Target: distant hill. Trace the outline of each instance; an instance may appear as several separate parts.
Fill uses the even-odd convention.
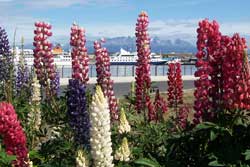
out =
[[[195,53],[196,51],[196,47],[189,42],[186,41],[181,39],[176,39],[175,41],[167,40],[163,40],[157,37],[153,37],[155,38],[151,38],[151,48],[152,52],[161,53],[168,53],[172,52],[181,53]],[[113,38],[106,38],[106,43],[102,45],[108,48],[109,52],[119,52],[120,48],[124,48],[126,50],[130,51],[134,51],[136,50],[135,37],[117,37]],[[95,41],[87,41],[86,45],[89,53],[93,53],[94,51],[93,46],[93,42]],[[64,44],[62,45],[64,50],[68,51],[70,48],[69,44]],[[25,48],[33,48],[33,47],[30,43],[29,45],[25,45]]]
[[[180,39],[176,39],[173,43],[171,40],[161,40],[160,38],[156,37],[151,39],[151,46],[152,52],[160,53],[179,52],[177,53],[189,52],[193,53],[196,52],[196,47],[194,46],[190,43],[186,41]],[[120,51],[120,48],[124,48],[126,50],[131,51],[135,51],[136,49],[136,45],[135,41],[136,41],[135,37],[118,37],[114,38],[107,38],[105,43],[104,46],[108,48],[109,52],[116,52]],[[87,41],[87,47],[89,52],[92,53],[93,53],[93,41]]]

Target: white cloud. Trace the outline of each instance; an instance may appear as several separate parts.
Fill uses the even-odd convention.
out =
[[[12,2],[14,0],[0,0],[0,3],[4,2],[2,3],[7,2]]]
[[[166,20],[150,20],[149,31],[151,37],[157,36],[161,38],[166,39],[174,40],[178,38],[191,42],[195,44],[197,33],[196,35],[196,30],[198,26],[199,19],[190,19],[184,20],[178,19],[170,19]],[[11,42],[12,41],[15,28],[17,26],[17,36],[16,38],[18,42],[23,35],[28,43],[31,43],[33,40],[34,21],[39,20],[50,21],[44,18],[36,18],[29,16],[17,15],[13,16],[9,15],[0,15],[0,26],[4,25],[10,37]],[[82,21],[78,25],[83,25],[86,30],[87,37],[107,37],[130,36],[134,36],[135,30],[135,22],[132,21],[129,23],[120,24],[116,23],[106,23],[102,24],[98,23],[85,25]],[[239,34],[246,37],[250,37],[250,23],[243,21],[241,22],[224,22],[220,23],[220,30],[223,34],[227,35],[231,35],[236,32],[241,33]],[[53,36],[52,40],[62,43],[68,42],[70,33],[70,24],[61,26],[52,24],[53,26]]]
[[[221,32],[225,33],[226,34],[232,34],[237,32],[238,33],[243,34],[250,35],[250,22],[248,21],[249,22],[245,21],[247,22],[226,22],[221,24],[220,26]]]
[[[29,0],[23,3],[27,4],[26,5],[37,8],[42,8],[47,7],[45,8],[57,7],[55,8],[60,7],[66,7],[74,5],[82,5],[88,3],[88,0]]]
[[[25,0],[27,1],[23,1],[23,5],[24,4],[30,7],[35,8],[62,8],[69,7],[75,5],[82,5],[80,6],[87,5],[106,5],[108,6],[113,5],[111,6],[118,5],[122,5],[127,1],[123,0]]]
[[[173,39],[180,38],[194,43],[196,41],[196,37],[197,35],[196,31],[198,27],[198,22],[202,19],[192,19],[188,20],[165,20],[167,21],[160,20],[151,22],[150,25],[149,31],[151,35],[153,35],[168,39]],[[245,37],[249,37],[250,35],[250,23],[246,21],[239,21],[237,22],[225,22],[219,23],[220,25],[220,32],[225,35],[233,35],[234,33],[238,33],[242,36]]]

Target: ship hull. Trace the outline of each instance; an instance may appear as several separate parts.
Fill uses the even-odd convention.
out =
[[[111,65],[136,65],[137,62],[110,62]],[[150,64],[155,65],[161,65],[166,64],[167,61],[160,61],[158,62],[150,62]]]

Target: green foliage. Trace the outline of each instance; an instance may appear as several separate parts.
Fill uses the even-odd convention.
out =
[[[133,164],[131,164],[131,166],[146,165],[147,163],[158,167],[161,163],[161,166],[166,163],[165,158],[166,151],[167,151],[165,147],[166,143],[166,139],[168,138],[168,134],[170,133],[173,128],[171,122],[164,122],[156,123],[158,124],[145,122],[144,121],[142,114],[134,114],[132,109],[131,113],[127,112],[128,119],[132,128],[131,131],[127,137],[130,142],[131,147],[130,147],[132,154],[133,155],[132,160],[134,160]]]
[[[48,166],[59,167],[63,166],[66,167],[70,167],[75,165],[75,147],[73,141],[68,141],[63,138],[57,138],[53,140],[50,140],[46,143],[42,145],[41,149],[39,152],[39,154],[43,157],[43,161],[41,166]]]
[[[188,132],[178,134],[180,135],[173,136],[168,139],[168,153],[166,157],[168,162],[167,163],[169,167],[173,166],[177,167],[192,166],[240,166],[250,164],[249,157],[249,150],[250,146],[249,142],[250,138],[250,126],[237,125],[237,123],[230,128],[221,126],[216,124],[206,122],[201,124],[200,124],[190,131]]]
[[[161,167],[161,166],[157,161],[145,158],[141,158],[137,160],[133,163],[140,165],[143,165],[149,167]]]
[[[1,143],[0,146],[0,166],[2,167],[3,166],[8,167],[6,166],[11,166],[11,162],[16,159],[16,156],[11,155],[7,155],[4,148],[1,146]]]

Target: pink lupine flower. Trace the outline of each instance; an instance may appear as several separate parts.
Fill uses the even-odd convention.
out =
[[[183,82],[181,72],[181,64],[178,62],[174,63],[169,63],[168,67],[168,103],[169,101],[168,105],[171,107],[175,107],[177,110],[178,104],[183,104]]]
[[[113,89],[113,85],[114,83],[112,79],[111,80],[110,63],[110,58],[107,49],[103,47],[99,41],[95,41],[94,44],[95,53],[96,57],[96,63],[97,81],[98,85],[100,85],[105,96],[106,97],[108,97],[109,108],[111,113],[111,116],[113,120],[117,120],[118,118],[118,107],[117,100],[115,97]],[[102,39],[101,42],[106,40]]]
[[[182,104],[183,102],[183,82],[181,72],[181,65],[178,61],[176,64],[175,62],[176,67],[176,71],[175,75],[176,79],[176,99],[179,104]]]
[[[77,25],[76,24],[72,24],[74,25],[71,28],[71,33],[70,44],[72,48],[71,54],[72,60],[72,78],[77,79],[79,79],[85,86],[89,79],[88,73],[89,71],[89,58],[87,52],[85,35],[85,30]]]
[[[197,47],[198,51],[196,55],[198,60],[196,64],[197,69],[195,76],[199,78],[195,83],[196,90],[195,90],[194,94],[196,98],[194,108],[196,112],[194,115],[194,123],[196,124],[203,120],[211,120],[217,112],[214,111],[219,111],[224,108],[229,110],[240,109],[249,109],[250,107],[249,87],[250,81],[250,74],[248,60],[244,53],[246,48],[246,44],[245,39],[236,34],[231,38],[227,36],[222,36],[219,30],[219,26],[216,21],[210,22],[206,19],[199,23]]]
[[[223,62],[223,82],[224,80],[223,89],[223,94],[224,104],[226,109],[250,109],[250,94],[249,96],[250,88],[250,74],[248,60],[247,55],[245,55],[246,43],[245,39],[240,37],[239,34],[234,34],[232,38],[231,39],[227,39],[227,47],[226,54],[225,58]]]
[[[46,86],[47,85],[47,81],[48,79],[53,80],[55,79],[55,74],[56,76],[54,62],[53,56],[51,51],[52,47],[52,45],[48,38],[53,35],[52,34],[51,29],[51,25],[47,23],[43,22],[36,22],[35,24],[36,30],[34,31],[35,35],[33,44],[35,48],[33,51],[34,51],[34,65],[36,74],[39,81],[43,86]]]
[[[175,64],[173,63],[169,63],[168,66],[168,106],[172,107],[174,105],[175,93],[175,85],[176,87],[175,80]]]
[[[177,115],[177,119],[176,117],[177,122],[177,126],[182,129],[185,129],[187,125],[188,120],[188,116],[189,112],[190,112],[188,107],[185,105],[181,107],[180,107],[178,112]]]
[[[53,97],[56,93],[56,91],[54,91],[54,87],[49,83],[53,83],[56,78],[56,71],[54,63],[54,59],[51,49],[52,51],[52,44],[49,40],[49,37],[53,36],[52,35],[51,28],[53,27],[49,24],[44,22],[36,22],[35,24],[36,30],[34,30],[34,34],[35,34],[33,45],[35,48],[33,49],[34,63],[35,71],[40,84],[45,88],[47,98],[49,98]]]
[[[16,155],[16,160],[12,162],[13,166],[18,167],[28,167],[28,150],[26,146],[26,137],[18,119],[15,111],[12,105],[8,103],[4,102],[1,102],[0,105],[0,134],[3,138],[3,144],[5,145],[7,154],[12,155]]]
[[[150,73],[150,45],[150,41],[149,34],[147,33],[149,21],[148,16],[146,12],[141,12],[137,20],[136,27],[136,34],[135,32],[136,37],[137,55],[138,55],[136,71],[136,79],[135,77],[136,83],[136,93],[135,91],[136,97],[136,109],[139,113],[140,112],[144,110],[149,106],[148,110],[152,110],[152,104],[150,101],[149,92],[151,84]]]
[[[196,64],[197,70],[195,73],[195,77],[198,77],[198,80],[195,81],[195,85],[196,89],[194,93],[195,98],[194,107],[195,111],[194,118],[193,122],[196,124],[200,122],[204,119],[210,119],[213,115],[212,108],[217,101],[217,98],[220,98],[220,95],[218,94],[218,90],[221,87],[220,82],[220,75],[221,67],[218,69],[215,68],[217,59],[220,64],[220,54],[218,53],[220,49],[220,41],[221,35],[218,30],[219,28],[218,24],[214,21],[211,23],[206,19],[200,22],[199,22],[199,27],[197,30],[198,35],[197,46],[197,52],[196,56],[198,60]],[[210,99],[213,95],[212,100]]]
[[[219,30],[219,25],[215,20],[208,24],[210,25],[209,29],[207,32],[208,39],[207,44],[207,59],[212,70],[211,71],[209,75],[210,75],[210,79],[212,84],[212,87],[209,95],[211,98],[211,106],[213,111],[220,109],[221,109],[222,105],[222,91],[221,93],[222,87],[222,75],[223,77],[222,70],[223,52],[221,51],[222,45],[222,38],[223,38]],[[208,115],[212,116],[211,114]]]
[[[154,104],[153,102],[154,108],[151,108],[150,109],[148,114],[149,120],[150,121],[157,121],[155,122],[162,120],[163,120],[163,114],[167,112],[168,110],[167,102],[163,99],[164,98],[160,96],[160,94],[159,89],[157,89],[154,102]],[[150,104],[150,108],[152,106],[152,104]]]

